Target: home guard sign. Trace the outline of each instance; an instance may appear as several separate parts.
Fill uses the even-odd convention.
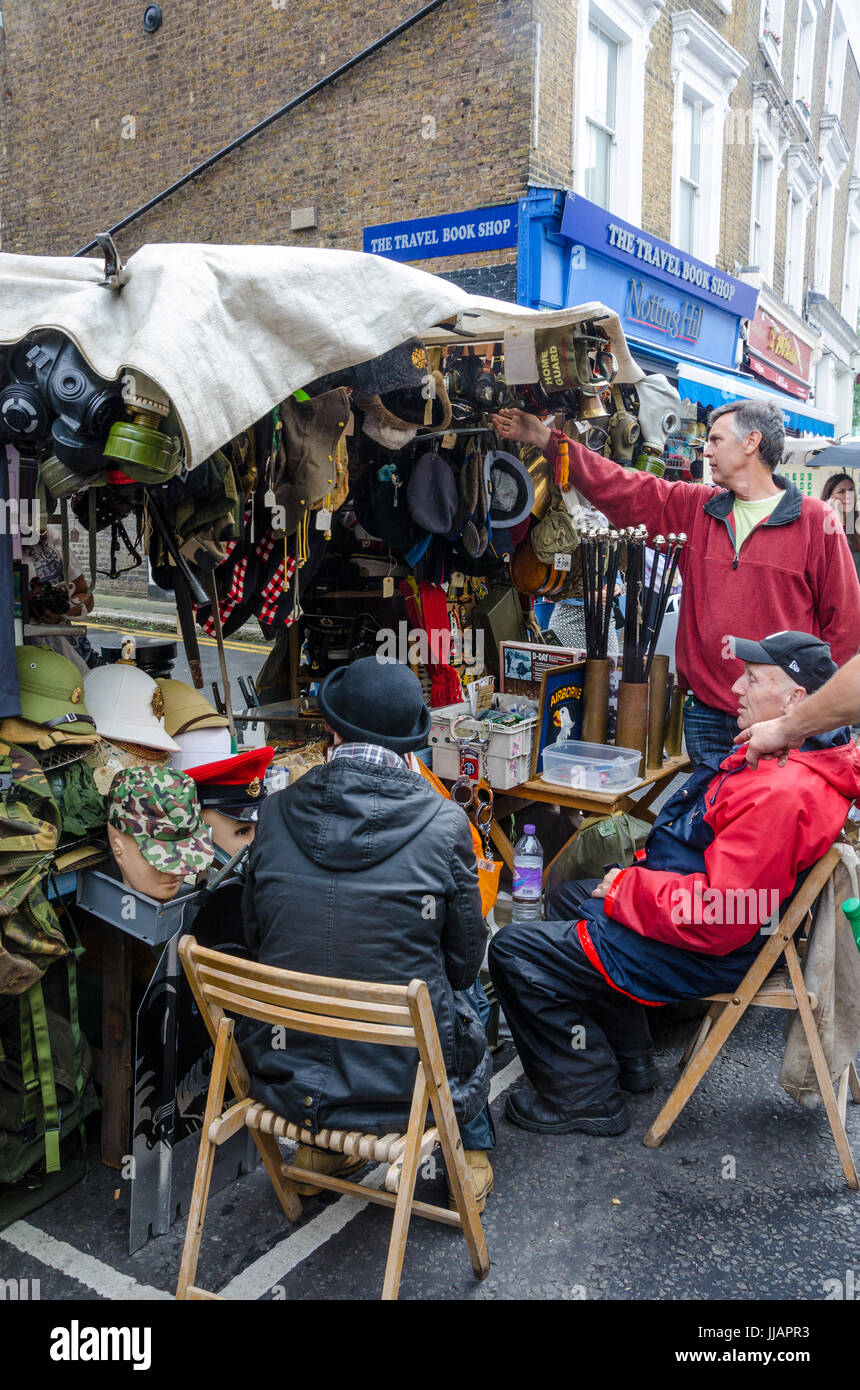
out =
[[[363,236],[363,251],[379,255],[399,261],[415,261],[441,256],[513,247],[517,245],[517,203],[500,206],[366,227]]]

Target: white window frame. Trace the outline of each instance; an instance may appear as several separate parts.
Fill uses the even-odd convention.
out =
[[[824,109],[838,117],[841,115],[843,89],[848,47],[848,36],[846,20],[842,12],[840,0],[835,0],[831,17],[824,98]]]
[[[833,245],[836,195],[841,178],[849,163],[850,149],[838,117],[832,113],[826,112],[820,117],[818,158],[822,176],[818,204],[815,257],[814,288],[829,300],[831,292]]]
[[[776,71],[781,75],[782,69],[782,43],[785,19],[785,0],[762,0],[760,12],[759,31],[759,42]]]
[[[685,96],[702,104],[702,160],[700,194],[701,202],[696,219],[696,242],[690,254],[709,264],[714,264],[718,254],[724,144],[724,131],[730,96],[748,61],[696,12],[689,9],[673,15],[672,75],[675,92],[674,100],[671,241],[677,245],[679,240],[681,207],[680,188],[681,156],[679,146],[683,100]]]
[[[858,313],[860,313],[860,179],[855,172],[849,185],[849,196],[847,226],[843,267],[843,279],[840,312],[856,334],[858,330]]]
[[[798,218],[800,225],[799,246],[793,247],[791,258],[792,276],[789,282],[787,268],[783,294],[784,301],[801,316],[804,309],[803,305],[808,239],[808,229],[813,200],[821,178],[819,167],[804,143],[799,142],[789,147],[786,160],[788,196],[788,209],[787,244],[794,239],[790,225],[794,203],[798,205]]]
[[[817,35],[818,9],[819,0],[800,0],[798,17],[793,80],[793,99],[795,103],[805,103],[805,108],[801,106],[801,114],[806,123],[809,124],[813,96],[815,57],[815,44]]]
[[[788,142],[781,134],[779,118],[762,95],[754,98],[752,129],[754,143],[749,250],[750,264],[757,264],[767,285],[773,285],[778,186]],[[756,196],[759,159],[763,162],[764,176],[762,191],[760,247],[757,260],[754,250],[754,232],[756,216]]]
[[[644,108],[646,59],[651,47],[650,32],[667,0],[578,0],[577,23],[578,40],[575,68],[575,98],[571,163],[574,170],[574,190],[585,197],[587,134],[587,112],[585,108],[583,70],[587,45],[582,40],[591,22],[619,44],[617,83],[618,94],[613,166],[610,181],[610,211],[636,225],[641,225],[642,185],[644,154]]]

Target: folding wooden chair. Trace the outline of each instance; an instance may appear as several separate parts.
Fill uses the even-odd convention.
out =
[[[813,1014],[818,1002],[806,989],[794,936],[805,917],[809,919],[814,902],[839,862],[839,851],[834,847],[815,865],[735,992],[708,996],[712,1006],[682,1058],[683,1074],[642,1141],[649,1147],[658,1147],[749,1006],[759,1006],[799,1011],[819,1087],[848,1187],[860,1190],[860,1182],[845,1130],[848,1088],[855,1102],[860,1102],[860,1083],[853,1063],[847,1067],[839,1080],[836,1097]],[[783,955],[787,969],[771,974]]]
[[[215,1049],[176,1297],[181,1300],[218,1297],[194,1285],[215,1149],[243,1127],[250,1129],[284,1213],[291,1222],[301,1217],[301,1204],[292,1179],[324,1189],[351,1194],[394,1209],[382,1299],[397,1299],[410,1218],[414,1213],[463,1230],[476,1278],[483,1279],[491,1268],[471,1177],[465,1160],[428,988],[421,980],[402,986],[366,983],[301,974],[245,960],[199,946],[193,936],[184,936],[178,945],[182,964]],[[408,1126],[404,1134],[376,1135],[323,1129],[315,1135],[249,1097],[249,1076],[234,1038],[234,1020],[227,1012],[291,1030],[368,1043],[416,1048],[418,1055]],[[286,1165],[276,1142],[279,1137],[390,1165],[384,1191]],[[457,1210],[416,1201],[414,1191],[419,1165],[440,1144]],[[227,1081],[235,1095],[235,1103],[224,1108]],[[429,1102],[436,1126],[425,1130]]]

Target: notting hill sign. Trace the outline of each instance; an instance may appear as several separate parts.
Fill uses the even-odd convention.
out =
[[[742,318],[753,318],[756,309],[757,293],[755,288],[699,260],[628,223],[579,195],[567,194],[560,227],[563,235],[636,272],[662,281],[676,290]]]

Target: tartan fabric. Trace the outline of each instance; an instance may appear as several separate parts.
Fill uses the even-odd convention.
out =
[[[353,743],[343,743],[334,748],[331,757],[331,761],[340,758],[356,759],[380,766],[394,767],[403,766],[404,761],[402,757],[393,751],[378,745],[367,743],[351,742]]]
[[[251,563],[251,579],[255,586],[259,580],[259,569],[269,567],[276,545],[283,539],[268,527],[263,535],[250,550],[235,561],[226,595],[218,602],[222,628],[226,628],[228,621],[238,608],[247,602],[246,590],[249,578],[249,563]],[[292,556],[287,561],[281,560],[274,571],[259,588],[260,605],[254,610],[261,624],[268,626],[276,622],[280,602],[284,595],[284,583],[292,578],[296,562]],[[200,625],[209,636],[215,636],[215,617],[211,614]],[[244,521],[245,531],[249,527],[252,513],[250,506],[245,508]],[[240,540],[228,542],[226,564]],[[294,621],[292,613],[283,615],[282,626],[290,626]]]

